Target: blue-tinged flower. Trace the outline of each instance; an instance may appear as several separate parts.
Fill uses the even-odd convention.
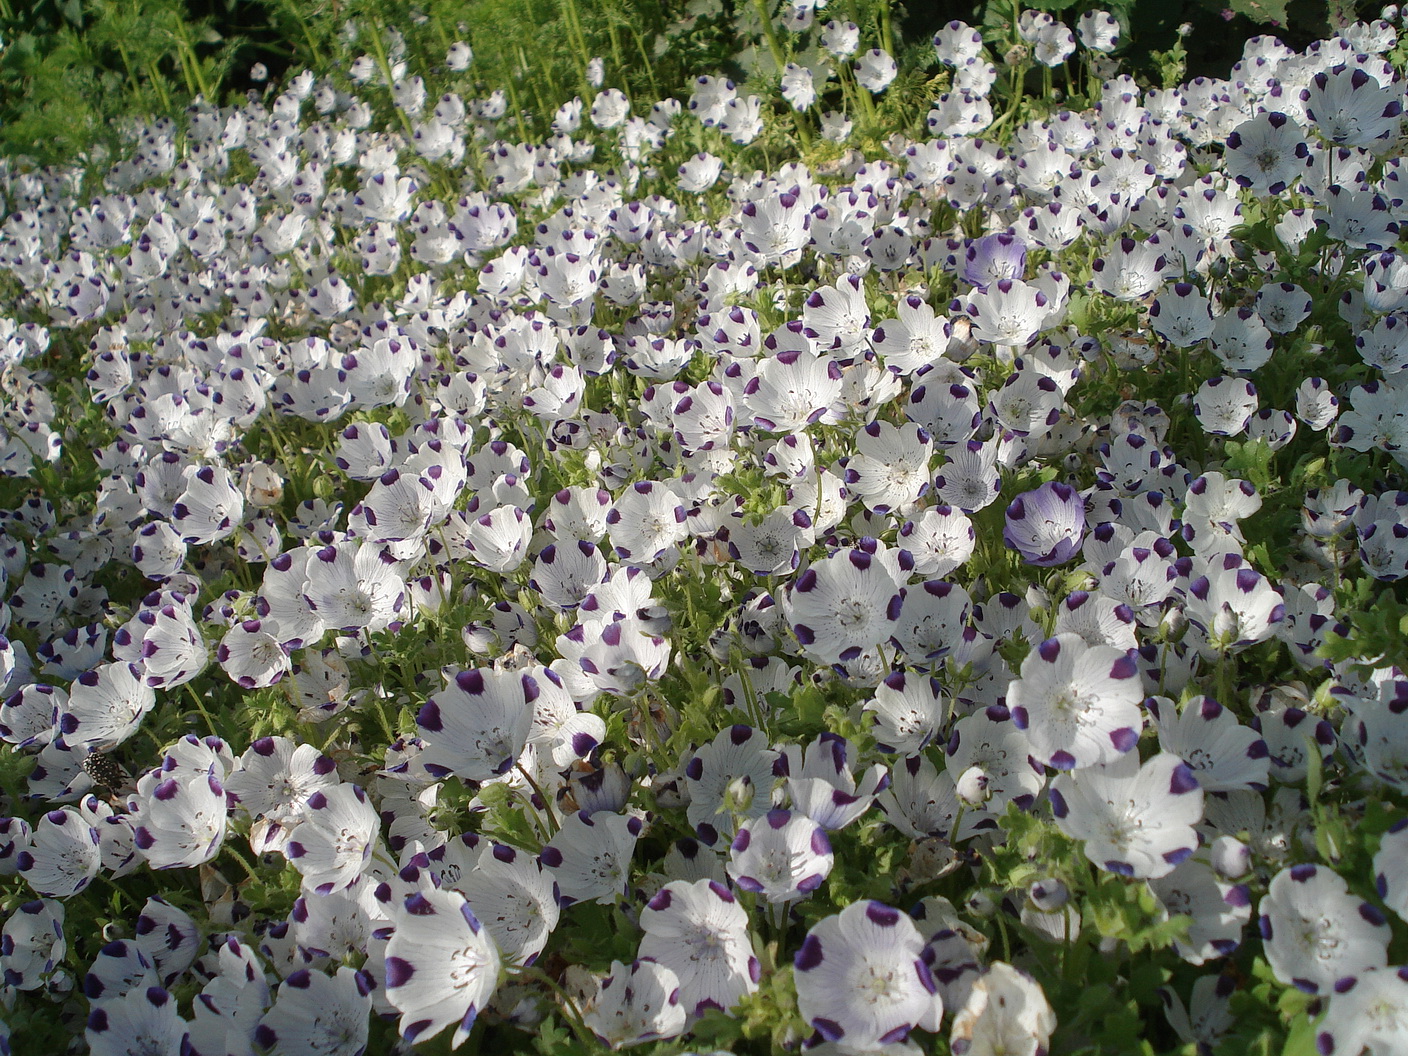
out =
[[[1026,563],[1042,567],[1050,567],[1063,564],[1079,554],[1086,525],[1083,499],[1072,487],[1059,482],[1049,482],[1036,489],[1019,495],[1007,508],[1003,536],[1007,545],[1019,552]]]
[[[964,280],[981,290],[986,290],[989,284],[1002,279],[1019,280],[1024,276],[1027,251],[1025,241],[1011,233],[1003,232],[986,236],[972,241],[967,248],[963,276]]]

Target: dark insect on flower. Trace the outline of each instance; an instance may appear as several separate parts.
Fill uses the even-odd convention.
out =
[[[90,751],[82,761],[82,769],[97,784],[111,791],[116,791],[131,780],[130,775],[113,756]]]

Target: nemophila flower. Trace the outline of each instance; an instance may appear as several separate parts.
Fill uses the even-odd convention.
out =
[[[432,774],[458,776],[465,780],[484,781],[507,771],[526,746],[533,722],[533,703],[540,690],[537,680],[529,674],[488,669],[474,669],[456,674],[453,685],[431,697],[419,712],[416,720],[426,747],[420,761]]]
[[[1048,299],[1043,291],[1018,279],[1003,278],[971,294],[964,308],[972,322],[972,336],[977,340],[1004,346],[1025,347],[1043,326],[1046,320]]]
[[[1075,51],[1076,43],[1075,36],[1064,23],[1057,21],[1041,28],[1034,41],[1033,56],[1037,62],[1045,66],[1053,67],[1062,63]]]
[[[5,985],[21,991],[36,990],[43,986],[62,961],[68,949],[64,931],[65,912],[63,903],[46,898],[20,904],[9,917],[0,933],[0,965]]]
[[[128,804],[132,819],[135,846],[153,869],[192,867],[210,860],[218,851],[225,835],[227,818],[226,798],[222,783],[209,772],[167,777],[166,771],[156,771],[139,780],[136,796]]]
[[[882,49],[871,49],[861,55],[854,67],[856,81],[872,93],[881,93],[894,80],[898,72],[898,65],[895,59]]]
[[[258,738],[240,757],[224,784],[230,797],[254,819],[266,819],[270,824],[264,827],[264,836],[255,852],[283,848],[289,829],[301,819],[307,801],[313,793],[331,788],[339,782],[333,761],[310,744],[298,744],[285,736]],[[259,826],[251,831],[252,842]]]
[[[917,517],[901,526],[898,543],[900,550],[908,554],[913,563],[912,571],[916,575],[936,578],[945,576],[966,563],[972,555],[976,546],[976,534],[971,521],[966,515],[947,506],[940,506],[926,510]]]
[[[1408,368],[1408,316],[1392,314],[1381,319],[1371,328],[1359,332],[1355,338],[1356,350],[1364,362],[1385,374],[1394,374]]]
[[[1257,391],[1250,381],[1220,375],[1203,383],[1194,396],[1193,408],[1194,414],[1206,433],[1221,436],[1235,436],[1245,431],[1258,407]]]
[[[155,611],[152,624],[143,636],[141,651],[145,683],[156,688],[172,688],[189,682],[198,676],[209,663],[209,651],[188,605],[162,605]]]
[[[639,916],[643,933],[638,958],[652,960],[672,970],[679,979],[679,1002],[690,1016],[699,1016],[711,1008],[728,1011],[744,997],[757,991],[762,967],[752,951],[748,915],[729,889],[717,881],[703,879],[692,882],[677,880],[666,884],[647,904]]]
[[[113,663],[103,665],[79,675],[72,685],[66,703],[61,704],[57,730],[69,747],[91,750],[112,748],[123,743],[135,733],[143,719],[155,707],[156,695],[150,684],[142,679],[142,670],[133,664]]]
[[[189,1041],[189,1025],[179,1014],[175,998],[166,989],[156,986],[134,988],[122,997],[93,1008],[88,1017],[84,1038],[93,1056],[144,1056],[149,1053],[172,1054],[186,1051]]]
[[[171,524],[186,543],[207,544],[228,537],[236,530],[243,516],[244,499],[233,478],[224,468],[188,466],[182,475],[186,485],[172,508]]]
[[[1246,565],[1239,554],[1226,554],[1209,562],[1196,558],[1184,610],[1190,622],[1202,631],[1207,651],[1212,655],[1221,655],[1242,650],[1271,637],[1275,626],[1284,618],[1284,601],[1277,589],[1260,573]]]
[[[669,662],[672,649],[665,638],[652,632],[641,620],[633,616],[604,623],[595,622],[588,627],[578,626],[567,637],[579,636],[584,647],[578,658],[579,665],[588,682],[598,691],[629,697],[639,691],[646,683],[660,678]]]
[[[797,433],[822,418],[841,392],[843,376],[839,364],[828,356],[821,356],[811,352],[788,350],[764,359],[758,364],[757,373],[744,385],[743,402],[757,426],[770,432]]]
[[[233,624],[216,648],[216,659],[223,671],[242,688],[264,688],[276,683],[291,670],[290,649],[257,618]]]
[[[405,583],[390,555],[378,545],[368,542],[340,542],[312,550],[307,559],[301,596],[310,610],[328,626],[341,629],[347,635],[362,630],[373,632],[386,629],[403,611],[405,600]]]
[[[983,810],[996,815],[1003,814],[1008,803],[1015,803],[1024,810],[1029,808],[1046,781],[1040,766],[1031,760],[1029,738],[1011,722],[1009,710],[1002,706],[994,706],[961,718],[954,726],[945,750],[947,755],[945,770],[955,776],[955,780],[980,781],[983,793]]]
[[[603,811],[588,813],[584,810],[564,817],[558,831],[543,849],[540,859],[556,882],[564,904],[577,901],[593,901],[610,904],[626,890],[635,845],[644,828],[642,818]]]
[[[134,942],[157,972],[163,985],[172,985],[177,979],[194,961],[202,940],[199,927],[192,917],[160,897],[152,897],[145,902],[136,922]]]
[[[683,769],[690,795],[687,817],[703,839],[712,844],[719,835],[731,836],[735,827],[734,816],[746,821],[762,817],[772,806],[773,787],[777,777],[782,776],[780,754],[769,746],[767,736],[761,731],[739,723],[719,733],[712,742],[699,748]]]
[[[941,693],[938,680],[916,671],[898,670],[885,676],[863,708],[875,715],[876,721],[872,729],[878,747],[885,751],[910,756],[922,750],[942,727],[947,715],[947,705]]]
[[[688,109],[707,127],[717,125],[724,118],[728,101],[736,97],[736,85],[728,78],[703,75],[695,79],[693,92],[687,104]]]
[[[1274,347],[1274,339],[1270,330],[1251,307],[1244,307],[1216,317],[1210,343],[1215,354],[1226,370],[1242,372],[1257,370],[1269,361]]]
[[[1141,300],[1154,292],[1159,286],[1167,261],[1156,238],[1141,242],[1125,236],[1107,248],[1104,255],[1095,259],[1092,264],[1093,274],[1092,283],[1095,288],[1121,301],[1130,302]]]
[[[1150,887],[1169,915],[1183,915],[1192,918],[1186,938],[1174,940],[1174,948],[1185,961],[1198,966],[1214,958],[1229,956],[1240,946],[1243,932],[1251,917],[1251,901],[1247,886],[1225,882],[1201,857],[1186,859],[1170,873],[1150,882]]]
[[[462,880],[465,896],[472,911],[489,932],[502,957],[515,964],[533,964],[560,919],[559,891],[550,871],[544,870],[539,858],[497,842],[479,857],[470,875]]]
[[[583,1013],[583,1023],[604,1043],[614,1048],[677,1037],[685,1031],[689,1016],[680,1001],[678,976],[673,970],[652,960],[640,959],[628,966],[619,961],[613,961],[608,972],[599,982],[594,997],[589,998]]]
[[[98,832],[77,812],[66,808],[49,812],[40,818],[26,847],[16,855],[15,862],[19,873],[35,893],[43,897],[66,898],[83,891],[99,872],[101,861]]]
[[[553,495],[544,512],[542,526],[560,540],[578,540],[598,543],[606,532],[608,515],[612,504],[610,493],[603,489],[586,487],[569,487]]]
[[[1385,967],[1390,930],[1382,914],[1373,906],[1350,894],[1345,879],[1326,867],[1304,864],[1283,869],[1273,878],[1257,909],[1264,954],[1277,980],[1312,994],[1329,992],[1344,980],[1365,970]]]
[[[878,420],[863,427],[856,436],[855,453],[848,459],[845,479],[848,493],[858,496],[868,509],[883,513],[895,508],[910,508],[927,491],[930,483],[929,460],[932,453],[932,440],[928,432],[911,422],[899,427]]]
[[[1194,696],[1178,708],[1167,698],[1155,697],[1146,702],[1157,727],[1161,750],[1178,756],[1187,764],[1205,792],[1222,792],[1236,789],[1263,790],[1267,787],[1270,767],[1269,750],[1265,741],[1257,732],[1239,723],[1235,714],[1208,696]]]
[[[1040,1056],[1048,1051],[1050,1038],[1057,1025],[1057,1017],[1040,985],[1027,973],[1002,961],[994,961],[971,984],[966,1002],[956,1009],[950,1035],[950,1047],[955,1056]]]
[[[972,240],[965,253],[963,280],[983,291],[992,283],[1003,279],[1020,280],[1024,277],[1026,260],[1026,246],[1023,240],[1012,234],[1004,232]]]
[[[730,848],[729,874],[740,889],[757,893],[771,903],[785,903],[805,897],[818,888],[831,871],[834,858],[825,830],[806,815],[783,809],[775,809],[767,812],[763,817],[740,825]]]
[[[1374,968],[1364,970],[1339,982],[1329,1000],[1329,1009],[1316,1028],[1316,1049],[1324,1056],[1344,1056],[1367,1053],[1371,1056],[1392,1056],[1408,1045],[1408,1015],[1405,1011],[1405,1000],[1408,996],[1408,968]]]
[[[913,1029],[938,1031],[944,1010],[934,979],[922,956],[925,942],[910,917],[901,912],[874,901],[856,902],[813,926],[794,959],[799,1014],[816,1032],[819,1040],[837,1043],[843,1052],[867,1052],[905,1040]]]
[[[1402,123],[1401,94],[1392,87],[1381,85],[1365,69],[1355,66],[1339,66],[1332,70],[1316,73],[1301,94],[1301,100],[1307,114],[1322,137],[1337,146],[1364,147],[1381,154],[1392,143]]]
[[[1165,876],[1192,854],[1199,841],[1193,826],[1203,819],[1203,793],[1189,768],[1172,753],[1161,753],[1141,767],[1134,752],[1097,766],[1090,766],[1056,777],[1049,791],[1057,826],[1070,837],[1083,840],[1086,857],[1100,867],[1120,875],[1148,879]]]
[[[1323,221],[1330,236],[1355,249],[1381,251],[1391,248],[1396,242],[1399,226],[1396,214],[1384,197],[1372,190],[1353,190],[1337,185],[1329,188],[1324,195],[1325,210],[1316,210],[1316,222]]]
[[[800,549],[811,544],[815,537],[810,515],[803,509],[784,506],[769,513],[760,521],[743,520],[728,527],[728,551],[741,567],[757,575],[783,575],[796,569],[800,560]]]
[[[932,41],[939,62],[952,66],[962,66],[978,58],[982,53],[983,47],[981,34],[975,29],[962,21],[954,20],[939,29]]]
[[[845,739],[833,733],[823,733],[808,746],[790,745],[783,749],[787,762],[787,791],[795,809],[825,829],[834,831],[845,827],[868,811],[877,794],[889,785],[889,777],[885,764],[875,763],[864,772],[858,781],[851,771],[848,757],[849,745]]]
[[[20,852],[28,846],[32,837],[32,829],[28,822],[20,818],[0,818],[0,876],[14,875],[18,869],[16,858]]]
[[[1226,138],[1223,164],[1228,176],[1257,195],[1280,195],[1308,173],[1310,161],[1309,150],[1304,131],[1293,119],[1280,112],[1271,111],[1258,114],[1241,123]]]
[[[947,348],[951,336],[948,321],[937,315],[927,301],[913,294],[901,299],[896,308],[898,318],[882,320],[871,335],[871,343],[888,368],[902,375],[907,375],[941,359]]]
[[[295,1053],[325,1053],[329,1056],[357,1056],[366,1049],[372,1000],[373,981],[367,973],[342,965],[332,977],[317,970],[299,969],[285,978],[278,988],[273,1005],[260,1020],[254,1032],[254,1041],[271,1056],[291,1056]]]
[[[961,445],[945,448],[946,460],[935,477],[935,488],[941,500],[947,505],[971,514],[991,504],[1001,493],[1001,477],[997,467],[998,445],[991,441],[968,440]]]
[[[1033,748],[1033,758],[1060,771],[1108,763],[1136,747],[1142,722],[1139,705],[1144,693],[1133,656],[1108,645],[1089,646],[1078,635],[1066,634],[1042,642],[1022,661],[1021,676],[1008,687],[1007,701],[1016,727],[1026,732]]]
[[[859,43],[859,27],[851,22],[839,22],[832,20],[824,24],[820,42],[824,48],[837,58],[845,58],[854,53]]]
[[[1026,563],[1041,567],[1050,567],[1063,564],[1079,553],[1086,525],[1084,501],[1074,489],[1060,482],[1049,482],[1036,489],[1019,495],[1006,509],[1003,537],[1006,544],[1019,552]]]
[[[901,601],[901,580],[889,564],[863,549],[851,549],[817,561],[797,578],[787,595],[787,610],[793,631],[805,652],[821,663],[834,663],[855,659],[868,648],[887,642],[893,633]]]
[[[1114,51],[1119,44],[1120,28],[1119,22],[1111,13],[1101,10],[1091,10],[1083,13],[1078,20],[1077,27],[1081,44],[1091,50],[1107,53]]]
[[[346,888],[361,875],[369,860],[380,829],[380,821],[375,808],[360,785],[343,784],[314,792],[307,798],[302,821],[290,834],[284,851],[290,862],[301,875],[304,889],[325,895]]]
[[[1239,522],[1257,512],[1263,503],[1261,497],[1250,481],[1230,479],[1216,470],[1201,474],[1190,483],[1185,499],[1181,536],[1198,552],[1210,554],[1223,549],[1234,549],[1224,545],[1230,540],[1239,546],[1245,541]]]
[[[1256,311],[1268,328],[1275,333],[1291,333],[1309,316],[1313,306],[1312,300],[1303,288],[1290,282],[1265,283],[1256,294]]]
[[[652,481],[641,481],[631,486],[616,501],[606,518],[608,533],[618,555],[635,562],[649,562],[658,558],[668,549],[679,544],[687,534],[684,509],[677,494],[668,486]]]
[[[870,317],[864,294],[864,286],[859,276],[846,276],[834,286],[821,286],[811,292],[804,303],[803,312],[804,334],[816,342],[819,349],[836,351],[843,355],[850,353],[867,339]]]
[[[780,90],[783,97],[796,111],[803,111],[809,109],[816,99],[816,91],[812,71],[804,66],[789,62],[784,68],[781,79]]]

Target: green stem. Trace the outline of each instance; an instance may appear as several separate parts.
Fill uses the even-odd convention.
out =
[[[755,0],[755,6],[758,12],[770,50],[775,62],[779,76],[786,65],[785,53],[777,36],[773,23],[767,0]]]
[[[887,53],[893,57],[895,56],[895,49],[892,26],[892,19],[890,7],[890,0],[880,0],[879,7],[879,20],[882,46]]]
[[[521,762],[515,762],[515,767],[527,782],[533,791],[543,802],[546,819],[550,836],[559,830],[559,823],[552,805],[551,797],[547,795],[541,787]]]
[[[204,702],[189,682],[183,685],[191,699],[195,702],[197,709],[204,719],[208,733],[212,736],[219,737],[214,721],[205,706]]]

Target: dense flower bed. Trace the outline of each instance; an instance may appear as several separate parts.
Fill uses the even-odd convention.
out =
[[[927,136],[891,134],[875,104],[900,66],[855,26],[801,4],[765,30],[777,69],[743,88],[707,71],[676,97],[647,102],[606,87],[557,111],[550,138],[524,141],[503,92],[475,85],[470,48],[454,44],[429,81],[408,71],[401,37],[363,30],[342,72],[307,72],[251,101],[135,128],[132,149],[89,186],[80,172],[0,171],[0,348],[4,361],[0,778],[8,798],[0,825],[0,1052],[59,1051],[78,1038],[94,1053],[352,1054],[423,1042],[564,1053],[628,1046],[848,1053],[1237,1052],[1401,1053],[1408,1045],[1408,683],[1402,588],[1408,566],[1408,271],[1398,23],[1356,24],[1300,53],[1257,37],[1229,77],[1146,91],[1113,69],[1119,22],[1093,11],[1074,27],[1028,11],[1003,42],[954,22],[934,37]],[[1078,61],[1091,87],[1072,109],[1022,95],[1021,72]],[[770,152],[795,119],[796,157]]]

